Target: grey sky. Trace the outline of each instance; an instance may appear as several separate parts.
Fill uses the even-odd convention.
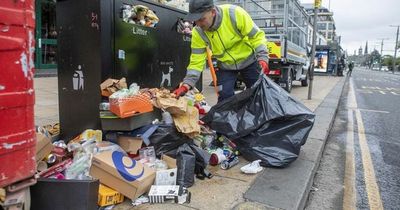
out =
[[[384,40],[383,55],[388,54],[393,55],[396,35],[396,28],[388,26],[390,25],[400,25],[400,0],[327,0],[322,0],[322,5],[329,9],[329,1],[330,1],[330,10],[334,13],[334,17],[336,25],[336,33],[342,37],[342,46],[351,56],[361,45],[364,51],[366,41],[368,41],[368,46],[370,52],[375,48],[380,51],[380,38],[389,38],[388,40]],[[313,3],[315,0],[300,0],[301,3]]]

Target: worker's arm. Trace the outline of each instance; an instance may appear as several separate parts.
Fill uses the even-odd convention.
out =
[[[235,15],[236,19],[237,27],[239,31],[243,36],[247,36],[253,49],[255,50],[258,61],[262,60],[266,61],[268,64],[268,54],[267,41],[265,37],[265,32],[258,28],[258,27],[253,21],[249,14],[242,8],[240,7],[235,7]]]
[[[192,30],[191,50],[190,62],[187,68],[187,72],[185,77],[183,81],[183,83],[189,85],[190,87],[194,87],[200,77],[202,72],[205,67],[206,61],[206,44],[199,34],[196,27]]]

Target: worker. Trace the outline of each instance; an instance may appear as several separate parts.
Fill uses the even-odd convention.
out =
[[[234,88],[239,71],[242,76],[247,88],[251,87],[257,80],[261,70],[265,72],[269,71],[268,62],[268,52],[266,43],[265,33],[257,27],[249,15],[243,8],[233,5],[214,5],[213,0],[190,0],[189,5],[189,13],[186,19],[190,21],[194,21],[195,26],[192,32],[190,62],[187,68],[187,73],[180,87],[173,91],[177,97],[185,95],[189,89],[195,86],[200,77],[206,62],[206,47],[210,48],[213,54],[213,58],[217,58],[218,71],[216,71],[218,90],[218,103],[234,95]]]

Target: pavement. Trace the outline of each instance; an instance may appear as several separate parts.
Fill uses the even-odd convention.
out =
[[[273,168],[266,168],[257,175],[247,175],[240,172],[240,167],[248,163],[245,159],[241,159],[239,165],[227,170],[221,170],[217,167],[208,167],[214,175],[213,179],[200,180],[196,179],[196,184],[189,189],[192,194],[191,203],[182,205],[171,204],[141,205],[134,209],[251,209],[304,209],[313,181],[314,176],[318,167],[330,129],[331,129],[345,81],[345,77],[321,76],[314,77],[312,101],[307,99],[308,87],[301,87],[300,82],[295,82],[291,95],[302,102],[316,114],[314,126],[305,145],[301,149],[299,158],[288,167],[283,169]],[[35,116],[35,125],[41,125],[52,124],[58,122],[58,94],[57,77],[38,77],[33,81],[36,93]],[[205,72],[203,76],[203,92],[209,104],[214,105],[217,100],[213,87],[208,86],[211,80],[209,73]],[[124,203],[115,206],[114,210],[130,209],[134,207],[127,198]]]

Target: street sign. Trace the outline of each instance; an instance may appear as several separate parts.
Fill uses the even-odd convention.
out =
[[[322,1],[323,0],[314,0],[314,7],[316,8],[320,8]]]

